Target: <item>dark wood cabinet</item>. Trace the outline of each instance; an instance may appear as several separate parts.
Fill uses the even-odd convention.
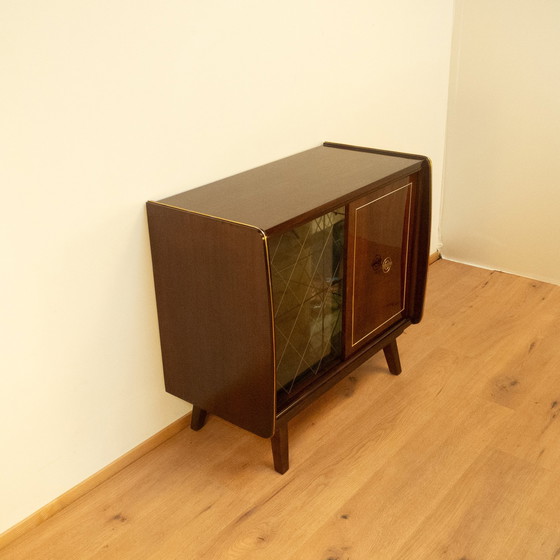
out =
[[[209,412],[271,441],[275,469],[283,474],[288,468],[288,420],[379,350],[383,349],[391,372],[397,375],[401,370],[396,338],[411,324],[421,320],[426,282],[430,229],[430,161],[422,156],[329,143],[324,145],[157,202],[147,202],[147,208],[166,391],[193,404],[192,429],[201,429]]]

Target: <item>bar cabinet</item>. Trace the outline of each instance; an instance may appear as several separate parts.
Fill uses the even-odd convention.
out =
[[[425,293],[430,234],[431,176],[429,159],[423,156],[331,143],[326,144],[156,202],[147,202],[147,210],[166,391],[192,404],[191,428],[202,429],[208,412],[271,441],[275,469],[282,474],[288,469],[288,420],[378,351],[383,350],[392,374],[402,372],[396,340],[408,326],[421,320]]]

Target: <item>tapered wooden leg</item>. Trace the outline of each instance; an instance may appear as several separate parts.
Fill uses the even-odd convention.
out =
[[[393,340],[391,343],[383,348],[384,354],[388,364],[389,370],[393,375],[399,375],[402,371],[398,349],[396,340]]]
[[[200,430],[204,425],[207,417],[207,411],[200,408],[194,405],[193,407],[191,418],[191,429],[196,431]]]
[[[288,435],[288,430],[287,423],[284,423],[277,426],[274,434],[271,440],[274,465],[275,470],[280,474],[284,474],[289,468],[289,458]]]

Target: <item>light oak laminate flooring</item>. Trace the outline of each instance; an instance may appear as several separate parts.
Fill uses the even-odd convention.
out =
[[[404,373],[397,377],[389,375],[382,352],[366,363],[290,423],[290,471],[280,476],[272,469],[269,443],[211,416],[201,432],[184,430],[0,552],[0,559],[63,559],[340,560],[519,560],[560,560],[560,287],[506,274],[440,260],[430,267],[424,322],[408,329],[398,341]]]

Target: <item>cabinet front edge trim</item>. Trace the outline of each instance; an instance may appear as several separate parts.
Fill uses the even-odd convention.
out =
[[[187,209],[165,203],[154,201],[148,201],[148,203],[160,206],[167,207],[179,211],[183,212],[197,215],[212,219],[246,227],[256,230],[261,234],[264,239],[268,238],[266,234],[260,227],[254,225],[209,214],[197,211]]]

